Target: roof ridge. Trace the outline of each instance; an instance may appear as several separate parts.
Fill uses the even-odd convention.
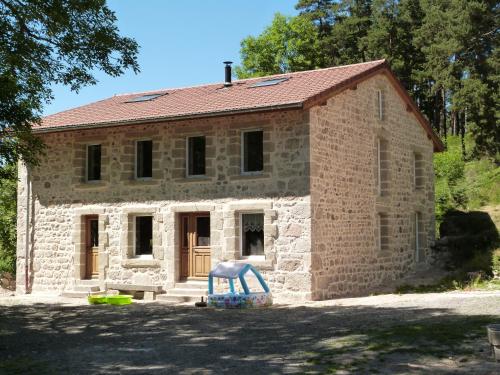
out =
[[[362,65],[371,64],[375,65],[379,64],[386,63],[387,59],[380,59],[376,60],[358,63],[328,67],[327,68],[313,69],[308,70],[274,74],[265,76],[244,78],[233,81],[235,83],[259,80],[276,77],[285,76],[298,75],[307,73],[312,72],[317,72],[322,71],[339,69]],[[119,93],[112,96],[115,97],[144,94],[143,95],[154,93],[162,93],[171,91],[195,88],[202,87],[217,86],[219,85],[224,86],[223,82],[215,82],[213,83],[207,83],[195,85],[178,87],[170,88],[164,88],[160,89],[143,91],[126,93]]]

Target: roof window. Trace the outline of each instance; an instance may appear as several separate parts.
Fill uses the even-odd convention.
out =
[[[276,85],[280,83],[288,80],[290,78],[277,78],[275,79],[271,79],[258,82],[255,83],[250,86],[251,87],[262,87]]]
[[[142,102],[147,101],[151,101],[159,97],[168,94],[166,93],[161,93],[157,94],[152,94],[142,95],[131,99],[126,101],[126,103]]]

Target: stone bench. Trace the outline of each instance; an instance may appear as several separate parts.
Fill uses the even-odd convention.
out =
[[[163,292],[162,287],[160,286],[149,285],[131,284],[107,283],[106,284],[106,290],[114,290],[132,292],[144,292],[144,300],[155,300],[156,294],[159,294]]]

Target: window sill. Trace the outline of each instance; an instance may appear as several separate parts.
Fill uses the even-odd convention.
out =
[[[129,258],[131,259],[126,259],[121,262],[122,267],[127,268],[160,268],[161,264],[162,263],[158,260],[154,259],[136,258]]]
[[[250,264],[259,270],[273,270],[274,266],[272,260],[267,259],[267,261],[264,256],[261,258],[242,258],[234,260],[235,263],[246,263]]]

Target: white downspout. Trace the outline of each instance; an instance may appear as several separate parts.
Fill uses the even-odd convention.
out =
[[[30,225],[30,197],[31,191],[30,170],[28,164],[25,164],[26,168],[26,212],[25,235],[25,294],[29,294],[29,259]]]

